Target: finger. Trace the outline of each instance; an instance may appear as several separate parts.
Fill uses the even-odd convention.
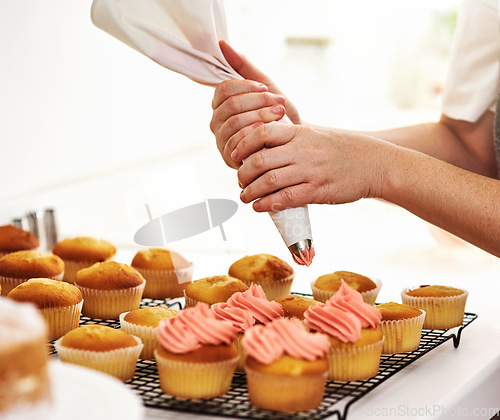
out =
[[[295,207],[300,207],[315,201],[312,197],[313,189],[312,185],[304,182],[286,187],[259,199],[253,203],[253,209],[258,212],[273,211],[277,211]]]
[[[252,80],[226,80],[217,85],[215,89],[214,96],[212,102],[212,109],[216,109],[225,101],[232,96],[248,93],[255,92],[266,92],[268,89],[266,85]]]
[[[247,126],[238,131],[238,132],[229,138],[225,143],[221,142],[222,143],[217,145],[222,154],[228,159],[235,165],[240,166],[242,162],[239,160],[234,160],[231,156],[233,151],[240,141],[261,125],[265,123],[262,122],[258,122]]]

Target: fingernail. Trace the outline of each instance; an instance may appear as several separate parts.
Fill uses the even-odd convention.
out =
[[[238,153],[236,149],[231,153],[231,159],[233,159],[235,161],[239,161],[238,158]]]
[[[279,105],[272,107],[271,111],[275,114],[276,114],[280,115],[284,113],[284,109],[283,106]]]
[[[262,91],[267,91],[268,89],[266,85],[264,84],[259,84],[258,88]]]
[[[281,104],[285,104],[285,100],[284,96],[280,95],[275,95],[275,98],[277,102]]]

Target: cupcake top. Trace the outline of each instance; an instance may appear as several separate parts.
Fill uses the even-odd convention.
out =
[[[116,252],[115,246],[108,241],[91,237],[81,236],[80,237],[68,238],[62,240],[55,244],[52,250],[53,254],[57,255],[65,260],[77,261],[98,262],[104,261],[114,256]]]
[[[23,250],[31,250],[37,248],[39,245],[39,240],[30,232],[24,230],[13,225],[4,225],[0,227],[0,252],[8,253]]]
[[[418,316],[422,315],[422,310],[413,306],[405,304],[401,304],[394,302],[387,302],[375,306],[381,313],[382,317],[382,321],[398,320],[418,317]]]
[[[64,263],[61,258],[50,253],[30,250],[24,250],[7,254],[0,258],[0,276],[16,278],[44,278],[57,276],[64,272]]]
[[[244,332],[248,327],[247,318],[239,322],[240,318],[235,319],[235,313],[234,308],[243,310],[249,314],[253,320],[252,324],[257,323],[266,324],[277,318],[284,317],[284,312],[282,306],[277,302],[267,300],[265,293],[260,285],[253,285],[243,292],[236,292],[225,302],[219,303],[212,305],[212,310],[219,319],[225,319],[231,322]]]
[[[185,292],[186,296],[198,301],[204,302],[210,305],[219,302],[225,302],[230,296],[236,292],[241,292],[247,290],[248,286],[238,279],[225,275],[213,276],[195,280],[186,287]]]
[[[121,330],[107,326],[94,324],[81,326],[66,333],[61,339],[60,343],[63,347],[83,350],[87,350],[101,352],[137,346],[137,339],[133,336]]]
[[[132,324],[143,326],[149,326],[155,328],[159,325],[160,321],[165,318],[171,318],[176,316],[178,311],[172,309],[165,306],[155,306],[157,307],[142,308],[130,311],[124,316],[124,320]]]
[[[417,297],[449,297],[462,295],[464,292],[463,290],[456,288],[447,286],[433,285],[425,285],[417,288],[408,290],[406,293],[407,295]]]
[[[151,249],[141,250],[136,253],[131,263],[132,267],[141,269],[160,270],[170,270],[190,267],[192,264],[178,253],[162,248],[149,248]]]
[[[161,320],[157,329],[157,336],[159,344],[166,350],[172,353],[181,354],[192,352],[206,346],[217,346],[223,344],[232,344],[236,337],[237,329],[229,322],[217,319],[215,315],[205,303],[199,302],[193,307],[184,309],[179,311],[176,317]]]
[[[247,355],[264,364],[270,364],[276,361],[285,355],[298,359],[310,361],[325,357],[330,347],[328,339],[325,335],[316,333],[309,333],[298,319],[279,318],[265,325],[256,325],[248,330],[245,334],[242,342]]]
[[[89,267],[79,270],[76,275],[75,284],[79,286],[93,289],[108,290],[123,289],[132,288],[140,285],[145,282],[144,277],[135,269],[125,264],[112,261],[98,262]]]
[[[305,319],[304,318],[304,312],[310,307],[317,304],[320,304],[321,302],[305,296],[291,294],[291,295],[284,296],[273,299],[281,305],[284,311],[284,316],[290,318],[295,317],[301,320]]]
[[[30,340],[47,335],[47,327],[43,318],[33,304],[17,302],[9,299],[0,299],[0,342],[3,343],[2,346],[9,343],[13,346],[21,344],[28,340]]]
[[[79,289],[75,286],[65,282],[43,278],[33,278],[17,286],[8,293],[8,298],[20,302],[30,302],[34,304],[40,309],[56,307],[62,307],[75,305],[81,302],[83,298]]]
[[[334,292],[338,291],[343,281],[351,287],[361,293],[375,289],[377,286],[375,282],[368,277],[355,273],[347,271],[337,271],[332,273],[323,275],[317,278],[314,284],[318,289]]]
[[[282,280],[294,274],[293,268],[289,264],[275,256],[267,254],[255,254],[257,255],[246,256],[238,260],[231,265],[228,271],[230,276],[250,282],[260,283],[261,282]]]

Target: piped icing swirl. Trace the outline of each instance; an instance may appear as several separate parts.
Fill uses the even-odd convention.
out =
[[[245,309],[237,307],[231,306],[226,302],[220,302],[212,305],[211,309],[214,313],[217,319],[224,320],[231,322],[231,324],[237,328],[240,333],[244,332],[255,324],[255,319],[249,311]]]
[[[197,350],[203,346],[210,345],[230,344],[234,341],[238,329],[229,322],[223,320],[217,319],[215,315],[210,309],[207,304],[199,302],[195,307],[184,309],[178,312],[177,316],[173,318],[166,318],[160,321],[157,331],[157,337],[160,345],[168,351],[172,353],[182,354]]]
[[[341,279],[341,285],[339,289],[325,304],[328,306],[332,306],[340,308],[353,313],[361,322],[361,328],[376,328],[380,325],[382,316],[380,312],[373,306],[365,302],[359,292],[347,285],[345,281]]]
[[[309,333],[298,319],[288,318],[278,318],[264,325],[258,324],[249,329],[244,336],[242,342],[247,355],[264,364],[269,364],[274,362],[281,358],[285,354],[293,358],[310,361],[324,357],[329,350],[330,346],[328,339],[325,335],[318,333]]]
[[[257,323],[265,324],[277,318],[284,316],[284,311],[281,305],[277,302],[268,300],[262,287],[259,285],[252,284],[245,292],[236,292],[228,299],[224,308],[239,308],[249,312]]]
[[[353,343],[357,341],[361,338],[361,321],[352,313],[342,308],[324,304],[317,304],[307,309],[305,313],[304,325],[313,330],[327,334],[345,343],[349,342]]]

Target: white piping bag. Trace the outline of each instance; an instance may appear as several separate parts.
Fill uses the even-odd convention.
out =
[[[225,80],[243,79],[226,61],[218,45],[219,41],[228,39],[223,0],[94,0],[91,9],[92,21],[96,26],[168,69],[176,72],[204,85],[214,86]],[[308,208],[304,206],[269,213],[294,259],[300,265],[310,265],[314,256]],[[291,123],[288,119],[282,118],[283,123]]]

